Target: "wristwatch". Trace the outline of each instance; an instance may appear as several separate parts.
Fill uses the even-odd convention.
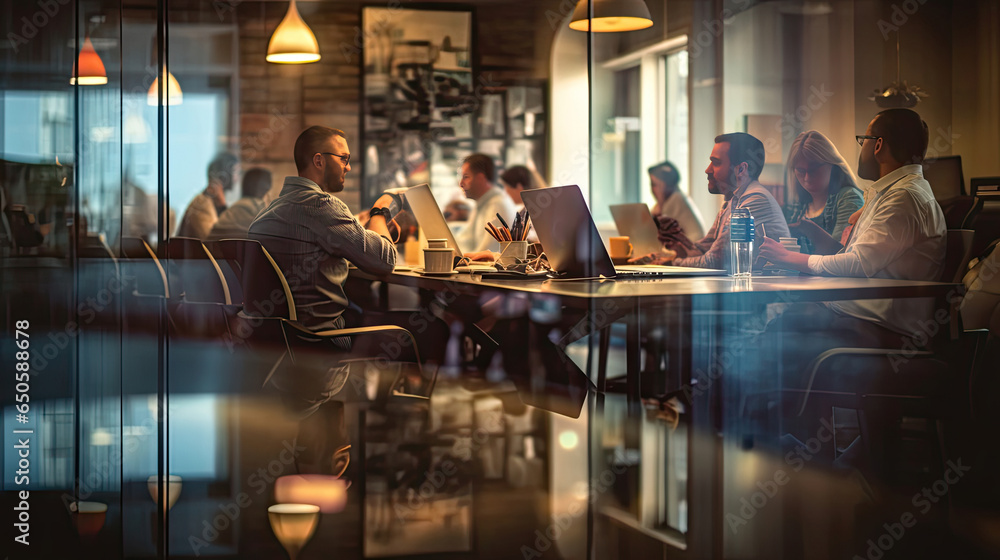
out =
[[[373,207],[369,212],[369,217],[374,217],[380,215],[384,217],[387,222],[391,220],[393,216],[392,212],[389,208]]]
[[[392,193],[383,193],[389,195],[392,199],[391,204],[387,207],[373,207],[369,212],[369,216],[383,215],[387,221],[391,220],[402,208],[402,199],[398,194]]]

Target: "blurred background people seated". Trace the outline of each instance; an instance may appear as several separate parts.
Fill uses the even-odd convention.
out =
[[[246,238],[249,227],[258,214],[265,208],[267,202],[265,198],[272,185],[272,173],[266,169],[257,167],[249,170],[245,173],[242,182],[242,198],[222,213],[208,235],[208,240],[218,240],[230,238]]]
[[[227,208],[226,193],[234,189],[239,177],[239,162],[235,155],[223,153],[217,156],[208,166],[208,185],[204,191],[192,199],[184,213],[177,231],[177,236],[207,240],[209,234],[221,213]]]

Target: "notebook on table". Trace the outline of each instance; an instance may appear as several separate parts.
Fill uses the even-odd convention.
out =
[[[577,185],[564,186],[522,191],[522,199],[550,264],[559,277],[570,278],[641,278],[664,277],[719,276],[727,274],[724,270],[654,265],[634,265],[614,267],[580,189]]]

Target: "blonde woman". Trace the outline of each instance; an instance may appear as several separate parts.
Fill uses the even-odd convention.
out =
[[[813,254],[835,254],[842,246],[840,242],[842,234],[848,225],[850,216],[860,209],[864,200],[853,171],[830,140],[818,131],[808,131],[800,134],[793,143],[788,158],[786,204],[783,210],[791,232],[799,237],[803,252]]]

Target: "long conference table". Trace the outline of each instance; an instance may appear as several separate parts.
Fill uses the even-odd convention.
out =
[[[591,322],[585,334],[591,334],[618,321],[627,324],[625,371],[628,408],[634,412],[641,404],[642,375],[676,376],[669,387],[690,387],[694,383],[693,372],[707,372],[718,359],[719,349],[729,342],[726,331],[752,313],[759,313],[767,304],[868,299],[933,298],[939,305],[961,290],[961,284],[857,278],[837,278],[806,276],[755,276],[748,285],[729,277],[686,277],[616,280],[495,279],[476,274],[428,276],[402,268],[380,278],[353,268],[348,281],[381,281],[380,305],[390,307],[388,285],[416,287],[427,299],[454,299],[465,302],[485,300],[484,295],[544,300],[577,310],[572,316],[576,322],[581,314]],[[738,375],[731,376],[738,380],[730,384],[728,379],[693,392],[689,413],[692,433],[708,434],[712,437],[690,437],[688,448],[688,532],[673,545],[677,556],[691,558],[725,557],[726,541],[733,539],[723,519],[723,512],[741,494],[730,471],[733,458],[746,443],[733,436],[733,403],[740,400]],[[681,362],[671,362],[670,372],[642,369],[643,325],[651,325],[650,321],[673,332],[674,337],[688,340]],[[603,400],[598,386],[595,414],[600,417]],[[746,365],[737,363],[732,369],[737,370]]]

